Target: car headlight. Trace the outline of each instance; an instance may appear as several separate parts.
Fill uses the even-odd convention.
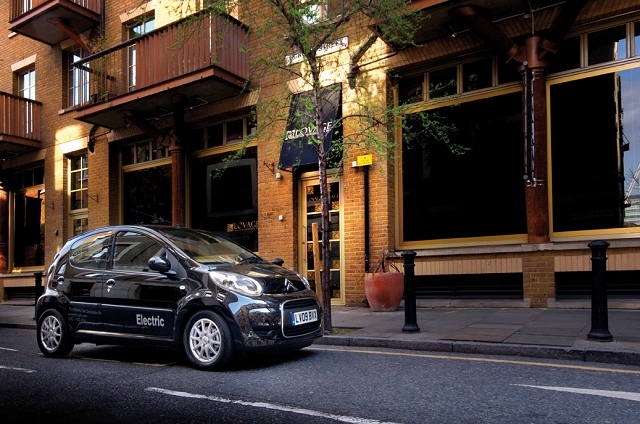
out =
[[[303,283],[307,289],[311,290],[311,286],[308,280],[303,276],[299,274],[297,274],[297,275]]]
[[[224,289],[238,292],[250,296],[260,296],[263,290],[261,284],[256,280],[246,276],[238,274],[215,271],[210,271],[209,274],[214,283]]]

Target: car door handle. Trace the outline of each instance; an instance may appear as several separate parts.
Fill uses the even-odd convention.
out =
[[[115,284],[115,280],[113,279],[109,279],[106,281],[107,291],[107,292],[111,292],[110,291]]]

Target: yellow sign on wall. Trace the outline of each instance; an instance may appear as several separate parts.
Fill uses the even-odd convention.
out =
[[[372,154],[367,154],[369,155],[365,155],[357,156],[357,165],[360,166],[372,165]]]

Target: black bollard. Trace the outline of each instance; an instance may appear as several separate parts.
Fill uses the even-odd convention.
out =
[[[37,271],[35,273],[34,271],[35,285],[35,307],[36,309],[34,315],[34,319],[38,318],[37,317],[37,301],[39,297],[43,294],[43,290],[42,281],[43,272]]]
[[[591,318],[592,326],[591,331],[587,334],[588,339],[603,341],[612,341],[613,337],[609,331],[608,326],[608,311],[607,288],[605,276],[606,268],[606,249],[611,245],[607,242],[602,240],[598,240],[587,244],[592,252],[592,274],[593,278],[592,289],[592,295]]]
[[[421,331],[417,323],[415,287],[414,286],[414,269],[415,267],[414,260],[417,253],[413,251],[406,251],[401,255],[404,259],[404,286],[405,308],[405,323],[402,329],[403,332],[411,333]]]

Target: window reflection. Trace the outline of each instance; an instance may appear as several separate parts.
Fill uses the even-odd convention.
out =
[[[619,59],[626,58],[626,34],[625,25],[616,27],[588,34],[588,65],[592,65],[602,63]]]
[[[614,72],[574,81],[552,85],[550,89],[551,100],[552,177],[553,199],[553,231],[569,231],[640,226],[640,188],[638,183],[640,172],[640,94],[640,68],[618,72]]]

